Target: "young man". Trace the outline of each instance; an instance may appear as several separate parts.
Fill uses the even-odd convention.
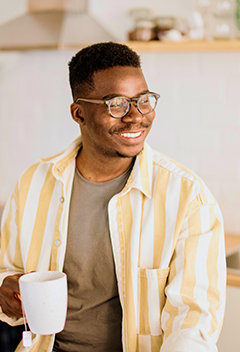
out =
[[[81,135],[64,152],[39,162],[28,169],[20,179],[5,209],[2,222],[1,251],[0,263],[2,284],[0,289],[1,319],[13,325],[22,323],[18,283],[19,276],[30,271],[63,270],[68,275],[69,299],[67,319],[65,329],[55,336],[34,336],[31,352],[42,351],[70,352],[74,351],[179,352],[217,352],[216,343],[223,317],[225,300],[225,266],[224,237],[221,213],[215,200],[203,182],[192,172],[161,154],[152,150],[145,140],[151,128],[159,95],[149,90],[141,69],[139,56],[125,45],[110,42],[97,44],[83,49],[69,63],[71,87],[74,101],[71,105],[72,118],[80,125]],[[22,346],[17,351],[26,351]]]

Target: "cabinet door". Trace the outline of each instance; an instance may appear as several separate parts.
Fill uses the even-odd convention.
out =
[[[227,299],[225,316],[221,333],[217,344],[219,352],[240,352],[240,288],[229,286],[227,288]]]

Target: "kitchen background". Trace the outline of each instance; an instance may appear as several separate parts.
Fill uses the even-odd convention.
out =
[[[157,110],[157,117],[152,131],[147,140],[156,149],[187,166],[202,177],[220,204],[224,216],[226,231],[240,234],[240,86],[240,51],[211,51],[205,52],[141,52],[142,64],[150,89],[161,94]],[[71,119],[69,111],[71,97],[68,81],[68,62],[77,50],[68,50],[0,51],[0,203],[5,203],[19,175],[32,163],[41,157],[53,154],[65,148],[79,133],[78,127]],[[146,7],[145,0],[121,0],[116,7],[116,2],[108,0],[90,0],[89,11],[117,40],[123,42],[127,40],[127,34],[134,24],[128,14],[130,9],[137,7]],[[154,9],[157,16],[164,15],[180,16],[189,19],[196,8],[196,0],[148,0],[147,6]],[[26,11],[26,1],[18,0],[0,0],[0,24]]]
[[[142,59],[142,66],[150,89],[161,94],[157,109],[157,114],[152,131],[147,140],[156,149],[187,166],[199,175],[205,182],[220,204],[224,217],[226,232],[240,235],[240,55],[240,51],[139,51]],[[72,102],[68,80],[68,62],[78,49],[65,50],[0,51],[0,203],[4,204],[9,196],[20,174],[40,157],[45,157],[65,148],[79,133],[78,127],[70,117],[69,106]],[[118,2],[109,0],[89,0],[89,13],[100,22],[117,41],[124,42],[128,40],[128,33],[133,27],[133,21],[129,14],[131,8],[146,7],[146,0],[122,0]],[[154,9],[155,16],[170,15],[187,19],[195,30],[200,21],[195,17],[199,2],[194,0],[147,0],[147,7]],[[23,0],[0,0],[0,25],[26,12],[27,2]],[[219,351],[238,352],[240,341],[239,333],[232,338],[233,325],[225,329],[233,348],[227,349],[221,336]],[[233,293],[235,300],[240,298],[239,289]],[[230,313],[240,315],[237,306]],[[239,327],[239,321],[235,320],[234,325]],[[193,36],[199,35],[198,31],[193,32]]]

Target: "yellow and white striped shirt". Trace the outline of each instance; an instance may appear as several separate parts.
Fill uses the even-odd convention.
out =
[[[189,170],[150,148],[146,142],[144,149],[137,158],[132,172],[124,189],[110,200],[108,208],[110,233],[120,297],[123,313],[122,331],[123,351],[128,352],[217,352],[216,343],[224,316],[226,274],[223,225],[221,212],[217,203],[203,182]],[[0,273],[1,282],[5,276],[17,273],[25,273],[34,270],[40,271],[53,270],[61,271],[63,267],[67,236],[69,208],[75,167],[75,159],[82,142],[79,136],[64,152],[47,159],[42,159],[36,164],[32,166],[21,176],[5,208],[2,219],[1,240]],[[55,336],[34,336],[31,352],[51,352]],[[21,319],[9,318],[0,312],[0,319],[14,326],[23,323]],[[20,343],[16,351],[27,351]]]

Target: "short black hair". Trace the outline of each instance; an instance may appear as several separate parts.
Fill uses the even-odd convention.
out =
[[[71,60],[68,64],[69,68],[69,80],[74,101],[78,97],[82,96],[83,97],[90,91],[94,89],[93,76],[94,72],[108,69],[117,66],[128,66],[137,68],[141,68],[140,58],[138,54],[126,45],[113,42],[103,42],[88,46],[79,51]]]

